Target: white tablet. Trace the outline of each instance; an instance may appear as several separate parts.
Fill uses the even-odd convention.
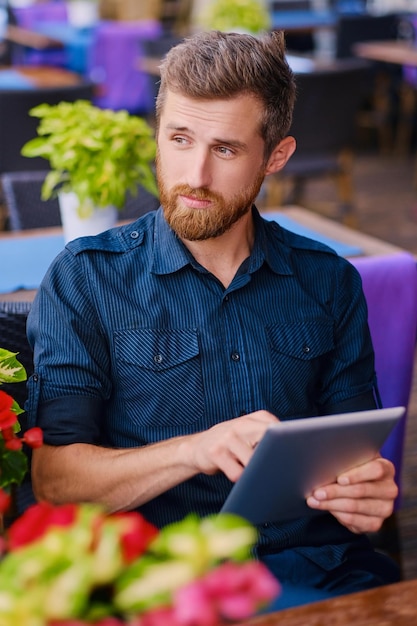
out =
[[[346,470],[370,460],[380,449],[391,430],[405,413],[405,407],[396,407],[279,422],[270,426],[256,448],[250,461],[233,487],[221,510],[242,516],[254,524],[286,520],[320,512],[309,508],[304,500],[317,487],[334,482],[337,476]]]

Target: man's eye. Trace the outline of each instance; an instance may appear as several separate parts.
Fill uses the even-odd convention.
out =
[[[187,141],[185,137],[181,136],[175,136],[174,138],[173,136],[173,141],[178,144],[183,144],[187,143]]]
[[[226,156],[233,156],[234,154],[234,153],[230,148],[223,146],[219,146],[217,149],[217,150],[221,155]]]

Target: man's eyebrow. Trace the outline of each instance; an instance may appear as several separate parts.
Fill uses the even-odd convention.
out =
[[[190,127],[177,125],[173,123],[169,123],[164,127],[168,130],[174,130],[180,132],[186,132],[190,134],[194,134],[194,132],[189,128]]]
[[[235,148],[242,150],[247,150],[247,144],[238,140],[232,139],[219,138],[215,138],[213,141],[217,144],[230,147]]]
[[[214,138],[213,143],[230,147],[242,150],[247,150],[247,144],[236,139]],[[177,125],[173,123],[169,123],[165,126],[167,130],[173,130],[179,132],[185,132],[191,135],[195,135],[194,131],[187,126],[183,126]]]

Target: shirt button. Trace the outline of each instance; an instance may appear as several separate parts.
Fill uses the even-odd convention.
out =
[[[138,231],[132,231],[130,235],[132,239],[136,239],[140,236],[139,235]]]
[[[224,301],[227,302],[229,301],[229,296],[227,295],[224,297]]]
[[[303,350],[304,353],[307,354],[310,352],[310,347],[308,345],[304,345]]]
[[[240,360],[240,354],[236,352],[233,352],[231,355],[231,359],[236,362]]]
[[[38,375],[36,374],[34,374],[33,377],[32,376],[34,382],[37,383],[39,379]]]
[[[266,528],[270,527],[269,526],[269,523],[263,523],[263,527]]]
[[[153,359],[156,364],[160,364],[163,360],[163,358],[161,354],[156,354]]]

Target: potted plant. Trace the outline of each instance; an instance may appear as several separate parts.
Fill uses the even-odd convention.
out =
[[[81,218],[81,231],[64,235],[67,241],[81,234],[94,234],[113,225],[117,218],[117,209],[123,208],[128,192],[136,194],[139,185],[152,193],[158,195],[153,168],[156,146],[153,130],[144,119],[130,114],[126,111],[102,109],[85,100],[79,100],[74,102],[61,102],[57,105],[41,104],[31,110],[29,114],[40,119],[36,137],[27,142],[22,149],[22,155],[29,157],[43,157],[49,161],[51,169],[47,175],[42,188],[42,198],[46,200],[55,195],[59,196],[64,232],[67,224],[66,217],[67,210],[74,216]],[[101,222],[108,212],[113,223],[108,224],[90,225],[87,220],[97,216]]]
[[[244,32],[252,34],[257,34],[270,28],[271,24],[271,19],[267,8],[265,0],[215,0],[212,2],[208,2],[206,7],[202,8],[198,21],[203,28],[212,29],[223,31],[229,31]]]

